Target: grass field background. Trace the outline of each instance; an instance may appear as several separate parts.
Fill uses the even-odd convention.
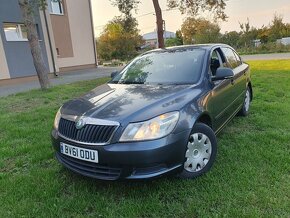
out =
[[[83,94],[98,85],[107,81],[107,78],[68,85],[57,86],[46,92],[36,90],[7,97],[0,99],[0,217],[142,217],[216,217],[220,216],[237,217],[245,216],[250,217],[290,217],[290,59],[275,61],[251,61],[254,96],[249,117],[245,118],[237,117],[226,127],[218,137],[218,152],[217,159],[211,171],[205,175],[194,180],[182,180],[171,177],[167,177],[151,181],[127,181],[107,182],[90,179],[72,173],[64,168],[55,160],[50,141],[50,132],[56,111],[65,101]]]

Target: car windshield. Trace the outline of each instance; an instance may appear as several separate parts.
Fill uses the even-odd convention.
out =
[[[136,58],[117,75],[109,83],[130,84],[192,84],[196,83],[199,79],[205,54],[205,50],[196,48],[196,49],[165,50],[149,53]]]

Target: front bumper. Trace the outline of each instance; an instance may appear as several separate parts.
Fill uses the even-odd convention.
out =
[[[176,134],[172,134],[160,139],[149,141],[118,143],[106,145],[85,145],[80,143],[76,143],[62,138],[59,136],[56,130],[52,130],[52,142],[53,146],[56,151],[56,157],[60,163],[71,170],[82,175],[98,179],[106,180],[129,179],[143,179],[156,177],[170,173],[175,173],[181,170],[183,165],[185,152],[188,139],[190,133],[190,129]],[[62,154],[60,152],[60,141],[75,146],[95,150],[97,150],[99,155],[99,163],[93,163],[76,159]]]

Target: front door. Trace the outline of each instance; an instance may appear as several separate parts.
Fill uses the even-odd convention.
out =
[[[208,99],[208,106],[207,110],[212,114],[214,119],[213,126],[214,131],[217,132],[228,120],[231,116],[233,112],[233,107],[232,103],[235,99],[235,95],[233,95],[234,89],[234,83],[232,79],[226,79],[224,80],[216,81],[212,82],[212,89]],[[227,67],[226,59],[220,48],[213,50],[211,55],[210,66],[210,75],[214,77],[216,70],[220,67]]]

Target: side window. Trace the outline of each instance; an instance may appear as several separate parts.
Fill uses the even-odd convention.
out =
[[[228,63],[232,69],[233,69],[239,66],[240,65],[237,60],[233,50],[229,48],[222,48],[222,50],[226,58]]]
[[[233,51],[236,57],[238,64],[239,67],[242,63],[242,61],[239,55],[234,51]]]
[[[212,53],[210,61],[210,68],[212,76],[215,76],[217,70],[221,65],[220,66],[220,61],[219,54],[217,50],[214,50]]]

